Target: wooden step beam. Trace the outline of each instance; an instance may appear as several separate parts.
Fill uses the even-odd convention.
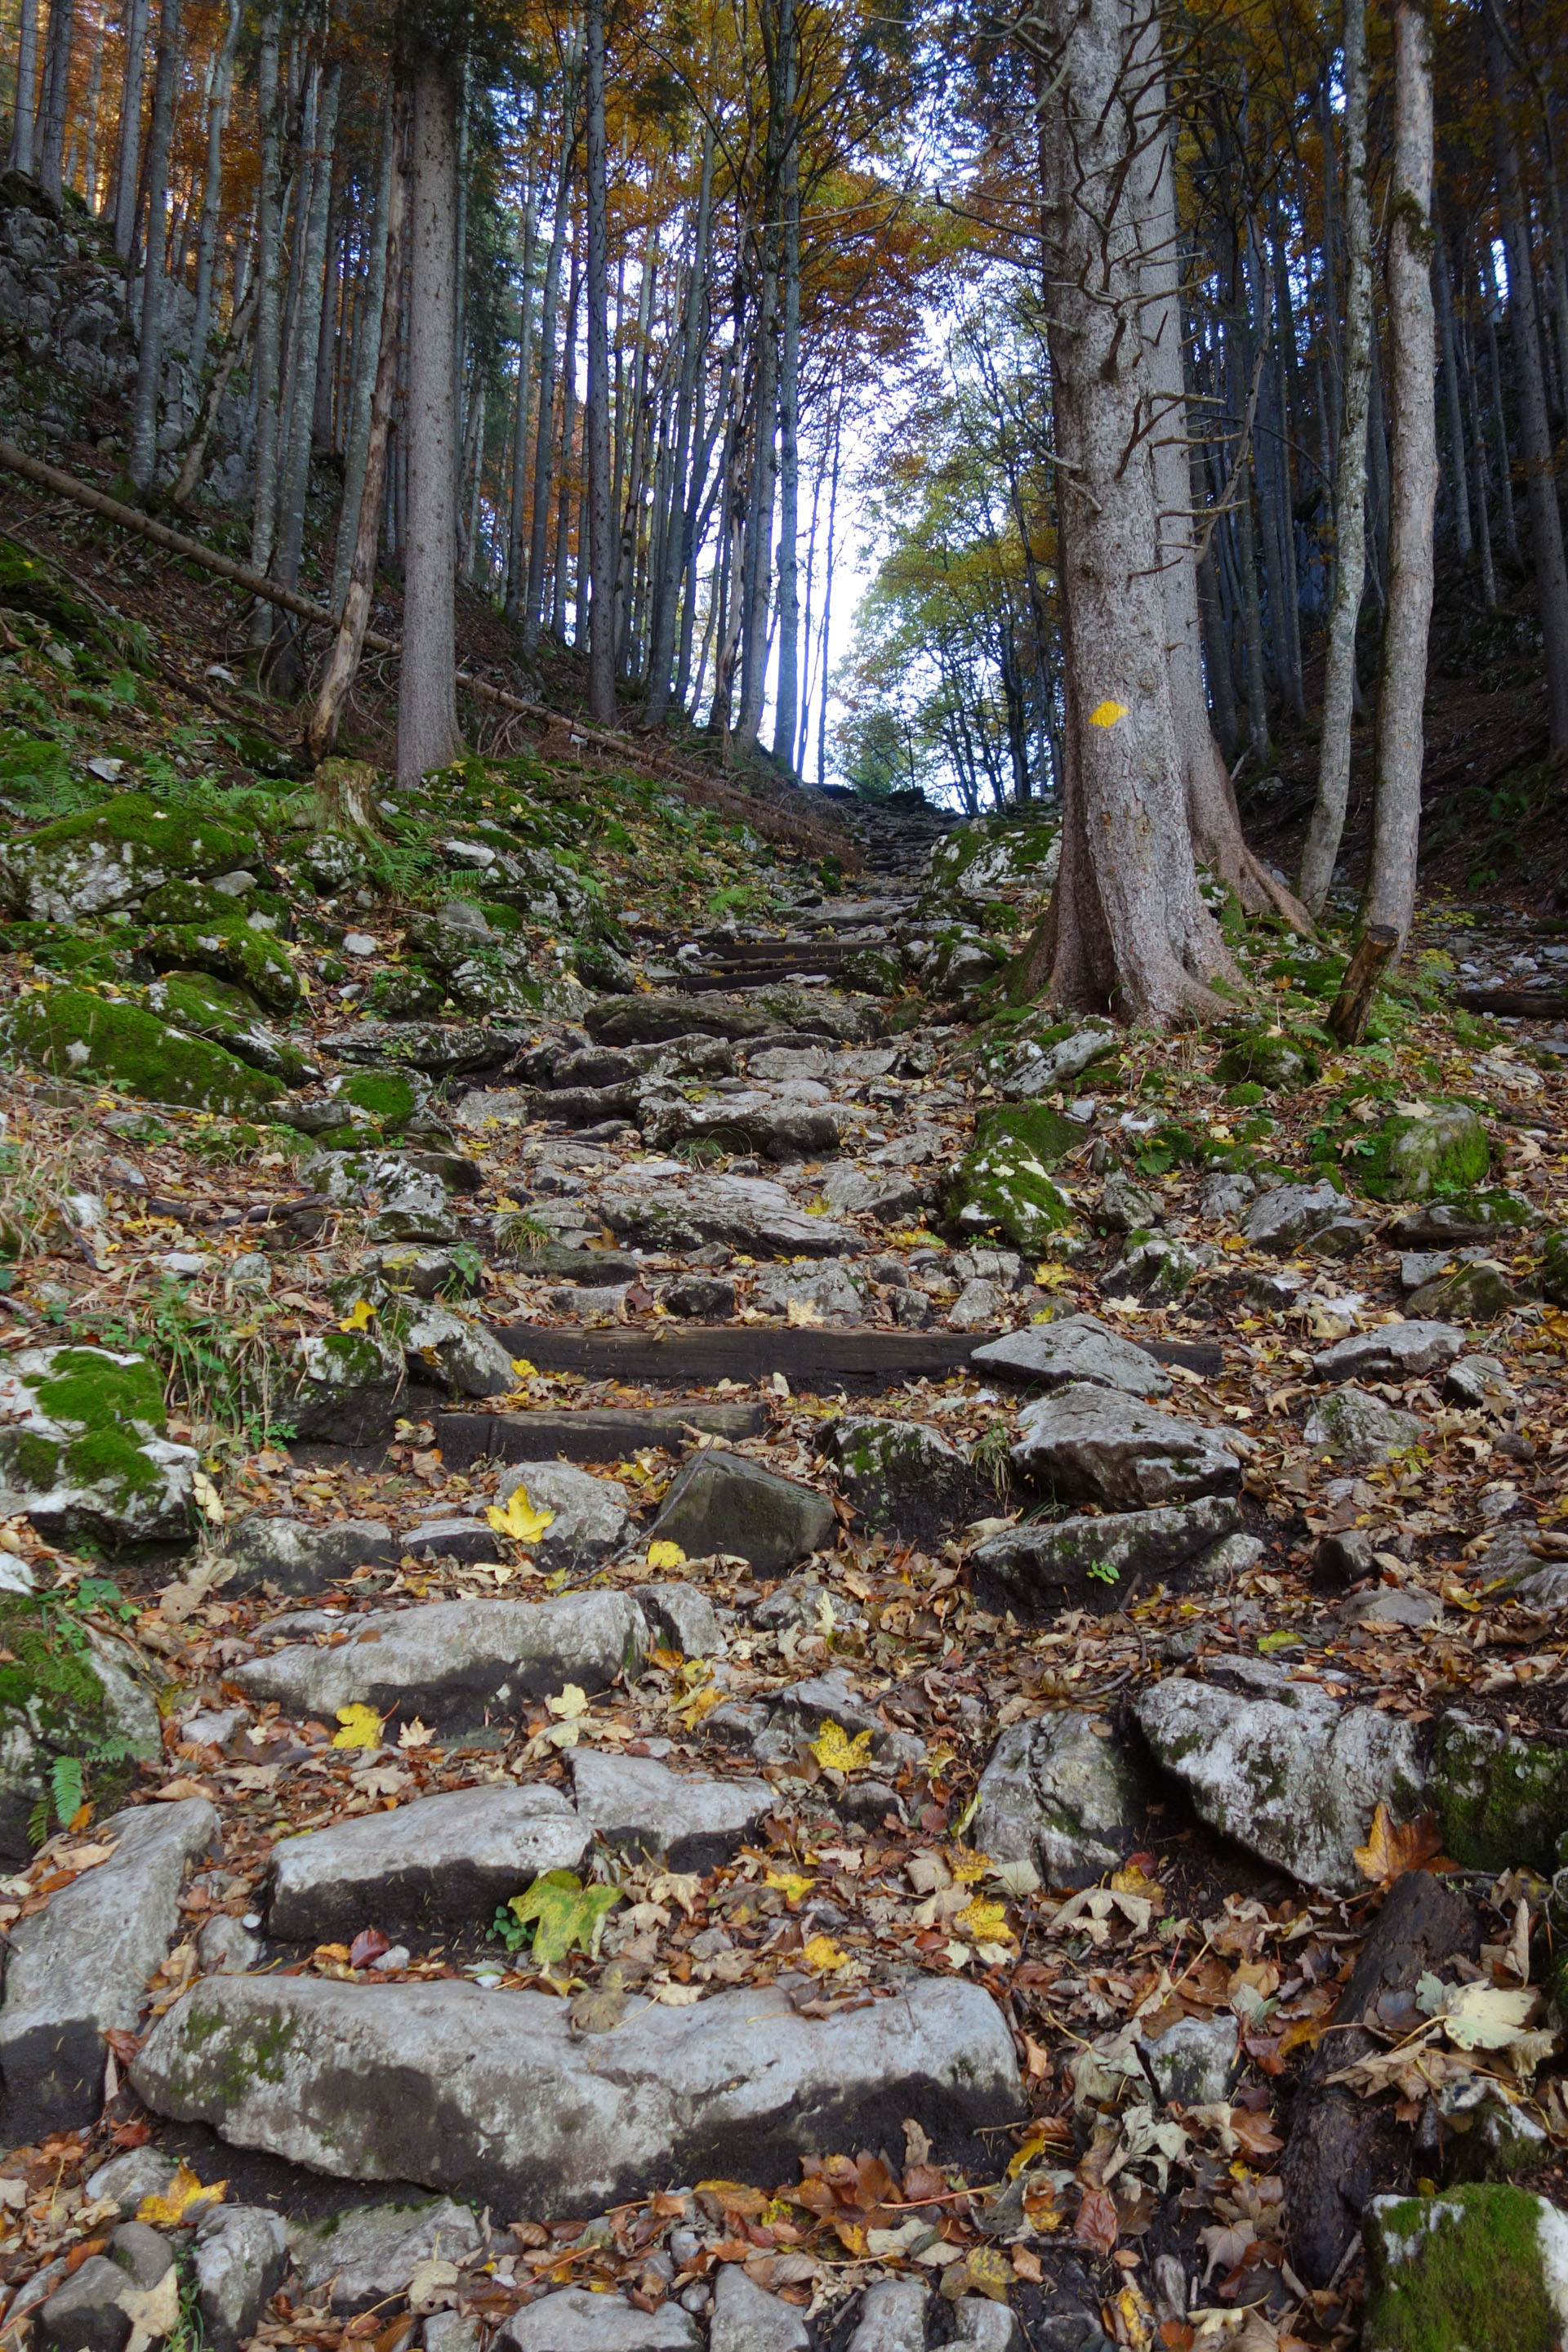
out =
[[[811,1328],[769,1326],[587,1330],[521,1323],[494,1326],[507,1349],[543,1371],[563,1371],[656,1386],[703,1387],[725,1379],[754,1384],[782,1371],[793,1391],[868,1393],[921,1377],[941,1379],[966,1369],[974,1348],[994,1333],[904,1332],[878,1326]]]
[[[759,1402],[716,1404],[694,1402],[668,1407],[548,1410],[500,1412],[444,1411],[435,1414],[436,1439],[447,1469],[464,1469],[482,1459],[499,1462],[564,1460],[596,1463],[622,1460],[647,1446],[679,1452],[692,1429],[733,1440],[760,1434],[766,1425],[766,1407]]]

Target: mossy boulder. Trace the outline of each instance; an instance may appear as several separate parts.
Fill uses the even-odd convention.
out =
[[[1546,1237],[1537,1272],[1537,1278],[1542,1295],[1549,1303],[1561,1307],[1568,1306],[1568,1233],[1556,1233]]]
[[[1557,1868],[1559,1840],[1568,1829],[1568,1748],[1510,1734],[1500,1727],[1455,1713],[1443,1717],[1435,1732],[1429,1779],[1429,1800],[1443,1827],[1443,1852],[1468,1868],[1494,1872],[1528,1867],[1548,1876]]]
[[[85,1538],[110,1545],[184,1539],[188,1535],[195,1451],[167,1440],[162,1377],[147,1358],[93,1348],[27,1349],[0,1364],[0,1517],[25,1512],[44,1534],[71,1539]]]
[[[128,1654],[50,1597],[6,1596],[0,1600],[0,1644],[9,1658],[0,1668],[0,1858],[16,1864],[32,1858],[31,1822],[38,1806],[53,1801],[48,1777],[55,1759],[68,1757],[92,1763],[95,1797],[135,1759],[156,1757],[160,1749],[159,1717],[153,1696],[128,1664]]]
[[[102,998],[77,989],[58,988],[24,998],[0,1024],[0,1052],[8,1051],[66,1079],[98,1083],[142,1099],[237,1117],[253,1115],[284,1090],[279,1081],[249,1067],[207,1040],[183,1035],[143,1007]]]
[[[364,1000],[370,1011],[384,1019],[401,1022],[423,1020],[439,1014],[446,995],[443,984],[419,964],[384,967],[374,975]]]
[[[1503,1267],[1488,1260],[1461,1265],[1454,1274],[1438,1277],[1422,1286],[1407,1302],[1411,1317],[1468,1323],[1489,1323],[1524,1302]]]
[[[224,916],[202,922],[157,925],[143,934],[138,947],[142,958],[157,971],[178,968],[205,971],[247,989],[266,1007],[279,1013],[292,1010],[300,1002],[300,983],[288,950],[270,929],[260,928],[234,908],[231,900]]]
[[[615,948],[602,940],[580,940],[574,949],[574,963],[577,976],[584,985],[604,994],[629,994],[635,992],[637,978],[636,968]]]
[[[902,992],[905,983],[903,966],[898,957],[874,946],[858,950],[843,960],[838,968],[837,978],[842,987],[878,997],[893,996]]]
[[[215,875],[254,863],[260,854],[255,840],[216,818],[186,810],[165,810],[148,793],[121,793],[100,806],[56,822],[0,849],[0,903],[36,920],[62,922],[140,904],[149,893],[175,877]]]
[[[977,1118],[975,1146],[960,1164],[947,1198],[947,1213],[964,1234],[998,1233],[1026,1253],[1034,1253],[1073,1219],[1072,1201],[1050,1177],[1049,1168],[1082,1139],[1082,1129],[1038,1103],[1019,1103],[988,1107]]]
[[[148,1007],[179,1029],[218,1045],[237,1058],[292,1088],[303,1086],[321,1074],[313,1064],[263,1022],[255,1001],[247,991],[204,971],[171,971],[150,985],[145,995]]]
[[[1058,826],[1035,817],[1011,816],[981,820],[959,826],[931,853],[921,895],[937,898],[955,897],[982,903],[998,898],[1037,898],[1053,886],[1058,861]]]
[[[302,1338],[296,1351],[296,1391],[291,1411],[300,1435],[340,1444],[363,1444],[384,1442],[392,1436],[396,1416],[396,1402],[405,1377],[404,1352],[393,1339],[374,1328],[357,1331],[332,1330]]]
[[[1255,1086],[1272,1092],[1294,1089],[1311,1084],[1319,1073],[1316,1059],[1300,1043],[1276,1028],[1252,1028],[1233,1032],[1215,1072],[1222,1085]]]
[[[363,1072],[353,1073],[339,1086],[335,1098],[369,1116],[384,1132],[393,1133],[405,1126],[428,1097],[428,1088],[416,1086],[404,1072]]]
[[[1369,2284],[1362,2339],[1363,2352],[1482,2352],[1506,2345],[1509,2352],[1559,2352],[1568,2324],[1568,2218],[1545,2200],[1508,2183],[1466,2185],[1434,2196],[1373,2198],[1363,2215]]]
[[[1484,1125],[1476,1111],[1462,1104],[1445,1104],[1419,1113],[1396,1113],[1386,1119],[1346,1166],[1360,1191],[1379,1201],[1445,1199],[1471,1192],[1484,1183],[1490,1163],[1490,1147]]]

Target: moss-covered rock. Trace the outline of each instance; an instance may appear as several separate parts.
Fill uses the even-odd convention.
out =
[[[841,987],[880,997],[897,995],[906,984],[903,966],[898,957],[874,946],[858,950],[844,959],[838,968],[837,978]]]
[[[1470,1323],[1489,1323],[1523,1302],[1504,1268],[1488,1260],[1459,1266],[1452,1275],[1440,1276],[1422,1286],[1408,1301],[1408,1311],[1413,1317]]]
[[[378,1073],[366,1071],[351,1074],[339,1087],[337,1098],[367,1114],[388,1134],[406,1126],[427,1096],[427,1089],[417,1089],[408,1076],[399,1072]]]
[[[426,1020],[439,1013],[446,993],[442,983],[417,963],[383,968],[373,976],[364,1002],[373,1013],[384,1019],[399,1022]]]
[[[201,922],[157,925],[143,934],[138,949],[145,962],[159,971],[177,968],[205,971],[244,987],[270,1010],[281,1013],[292,1010],[300,1000],[300,983],[287,950],[269,929],[258,928],[230,902],[224,917]]]
[[[0,1517],[25,1512],[45,1534],[116,1544],[184,1538],[188,1531],[195,1452],[167,1440],[162,1379],[146,1358],[89,1347],[25,1349],[0,1366]]]
[[[1435,1733],[1429,1780],[1430,1800],[1443,1827],[1443,1851],[1466,1867],[1494,1872],[1528,1867],[1548,1875],[1557,1867],[1558,1841],[1568,1828],[1568,1748],[1511,1735],[1499,1726],[1454,1713],[1441,1719]]]
[[[999,1233],[1023,1251],[1033,1253],[1073,1219],[1072,1202],[1047,1172],[1067,1150],[1082,1141],[1082,1130],[1039,1103],[1018,1103],[987,1107],[977,1118],[975,1146],[958,1167],[947,1201],[948,1214],[965,1234]]]
[[[0,1051],[9,1051],[63,1078],[96,1082],[142,1099],[232,1116],[253,1114],[284,1090],[279,1081],[247,1066],[206,1040],[181,1034],[143,1007],[101,998],[79,989],[58,988],[24,998],[0,1024]]]
[[[257,842],[217,819],[183,810],[165,811],[149,794],[121,793],[100,806],[60,820],[0,850],[0,898],[11,911],[39,920],[62,922],[138,904],[153,890],[175,877],[217,875],[258,859]]]
[[[1542,1295],[1549,1303],[1558,1306],[1568,1306],[1568,1234],[1556,1233],[1547,1236],[1536,1273]]]
[[[1010,813],[1006,816],[981,819],[957,828],[931,853],[921,895],[937,898],[956,897],[978,902],[1014,898],[1038,898],[1054,884],[1058,864],[1058,828],[1055,824]]]
[[[49,1778],[55,1759],[70,1757],[93,1766],[93,1794],[100,1799],[132,1760],[160,1753],[159,1720],[153,1696],[128,1664],[128,1654],[52,1598],[0,1597],[0,1643],[9,1661],[0,1667],[0,1857],[16,1864],[30,1859],[33,1847],[30,1827],[37,1811],[58,1811]]]
[[[1300,1043],[1276,1028],[1250,1028],[1233,1032],[1215,1072],[1220,1082],[1228,1085],[1253,1085],[1269,1091],[1295,1089],[1313,1083],[1319,1068],[1315,1058]]]
[[[579,941],[574,949],[574,962],[578,978],[585,986],[605,994],[630,994],[636,991],[637,975],[635,967],[607,941],[591,939]]]
[[[1483,1184],[1490,1165],[1490,1145],[1479,1114],[1465,1105],[1447,1103],[1418,1115],[1396,1114],[1389,1117],[1347,1163],[1347,1171],[1361,1191],[1379,1201],[1444,1199],[1468,1192]]]
[[[1365,2209],[1363,2231],[1368,2261],[1368,2292],[1362,2341],[1364,2352],[1559,2352],[1568,2323],[1568,2218],[1543,2200],[1513,2185],[1467,2185],[1433,2197],[1374,2197]]]
[[[159,1016],[186,1033],[217,1044],[239,1060],[295,1088],[321,1075],[314,1065],[260,1019],[258,1007],[247,991],[200,971],[170,972],[147,988],[146,1003]]]
[[[391,1438],[395,1420],[396,1400],[404,1381],[404,1353],[394,1339],[376,1329],[355,1331],[331,1330],[301,1339],[297,1350],[297,1384],[292,1412],[300,1435],[350,1444],[374,1444]]]

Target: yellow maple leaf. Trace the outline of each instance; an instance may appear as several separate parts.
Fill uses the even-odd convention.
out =
[[[337,1328],[343,1332],[364,1331],[376,1314],[376,1309],[367,1299],[361,1297],[346,1316],[341,1318]]]
[[[812,1877],[797,1874],[770,1870],[765,1874],[763,1883],[767,1887],[782,1892],[789,1904],[798,1903],[816,1883]]]
[[[524,1486],[521,1482],[509,1498],[504,1510],[492,1506],[487,1509],[487,1522],[493,1530],[525,1544],[534,1544],[553,1522],[556,1515],[549,1508],[537,1508],[531,1504]]]
[[[826,1933],[817,1933],[805,1940],[803,1948],[803,1956],[807,1967],[815,1972],[823,1973],[835,1972],[847,1965],[847,1958]]]
[[[686,1565],[687,1556],[680,1545],[668,1538],[656,1540],[649,1545],[647,1557],[649,1569],[668,1570]]]
[[[336,1719],[342,1728],[333,1736],[331,1746],[338,1749],[374,1749],[382,1745],[383,1720],[373,1707],[362,1703],[353,1703],[336,1711]]]
[[[960,1884],[971,1884],[979,1880],[991,1866],[991,1857],[976,1851],[952,1848],[944,1858],[956,1882]]]
[[[589,1702],[581,1686],[567,1683],[559,1696],[548,1696],[545,1701],[546,1710],[557,1718],[568,1720],[575,1719],[587,1711]]]
[[[953,1925],[975,1942],[1011,1942],[1015,1940],[1007,1925],[1005,1905],[1000,1901],[976,1895],[957,1916]]]
[[[531,1360],[525,1358],[511,1359],[511,1368],[520,1380],[524,1380],[537,1376],[536,1368]]]
[[[136,2220],[157,2228],[175,2228],[183,2225],[190,2216],[213,2204],[221,2203],[226,2192],[226,2179],[205,2186],[183,2160],[163,2192],[150,2193],[142,2199],[137,2211]]]
[[[678,1710],[684,1727],[690,1731],[696,1729],[702,1720],[721,1703],[723,1694],[716,1688],[710,1686],[698,1691],[689,1703],[680,1704]]]
[[[872,1734],[866,1729],[850,1738],[836,1721],[828,1720],[823,1727],[818,1738],[809,1744],[811,1752],[823,1768],[850,1774],[865,1767],[868,1761]]]
[[[1129,715],[1129,707],[1110,698],[1101,701],[1089,716],[1089,723],[1096,728],[1104,729],[1114,727],[1121,718]]]

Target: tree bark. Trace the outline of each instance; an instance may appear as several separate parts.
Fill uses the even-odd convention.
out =
[[[1317,795],[1303,858],[1300,896],[1314,917],[1323,913],[1337,862],[1348,797],[1356,665],[1356,633],[1365,578],[1366,452],[1370,394],[1372,313],[1371,240],[1366,141],[1368,77],[1365,37],[1365,0],[1344,0],[1343,184],[1347,267],[1343,404],[1335,488],[1335,579],[1330,618]]]
[[[100,115],[105,22],[101,12],[94,28],[92,56],[87,95],[87,115],[82,185],[84,200],[90,215],[96,217],[98,213],[97,190],[99,133]]]
[[[1509,62],[1491,5],[1486,13],[1486,44],[1499,195],[1508,261],[1509,316],[1535,576],[1535,594],[1542,630],[1550,742],[1554,752],[1568,749],[1568,573],[1555,480],[1526,205],[1510,110],[1511,92]]]
[[[1424,0],[1396,0],[1394,13],[1395,118],[1386,267],[1394,420],[1388,582],[1376,725],[1376,763],[1371,866],[1362,911],[1363,928],[1393,927],[1404,943],[1414,916],[1424,747],[1423,714],[1433,585],[1433,526],[1438,471],[1436,425],[1435,320],[1431,283],[1433,126],[1429,19]]]
[[[222,212],[222,141],[231,97],[234,64],[241,21],[241,0],[229,0],[227,24],[208,105],[206,166],[197,266],[196,301],[190,357],[192,368],[199,375],[205,367],[211,327],[214,273]]]
[[[34,172],[35,159],[38,36],[38,0],[21,0],[16,90],[6,168],[30,177]]]
[[[254,284],[232,320],[220,358],[206,386],[202,410],[183,458],[181,470],[171,495],[174,506],[183,508],[191,501],[200,482],[207,446],[226,387],[255,320],[258,292]]]
[[[398,141],[407,105],[395,115],[395,100],[384,112],[379,173],[372,222],[365,294],[359,318],[359,341],[351,400],[344,483],[336,544],[331,601],[334,613],[343,612],[365,503],[378,515],[384,476],[384,441],[395,383],[395,373],[381,424],[383,445],[378,464],[378,485],[373,497],[367,488],[374,403],[386,341],[385,315],[390,304],[395,326],[400,305],[401,224],[405,200]],[[392,252],[391,231],[395,208],[399,225],[396,256]],[[396,370],[396,332],[392,337],[392,365]]]
[[[113,219],[114,248],[121,263],[129,263],[134,237],[140,169],[142,93],[151,0],[131,0],[126,29],[125,54],[121,101]],[[32,9],[36,25],[36,0],[24,0],[25,9]]]
[[[252,523],[249,568],[265,575],[270,564],[276,520],[279,449],[281,305],[279,278],[281,237],[279,47],[283,0],[270,0],[261,24],[257,102],[260,138],[260,173],[258,195],[258,302],[252,375],[255,402]],[[252,615],[250,644],[258,654],[271,636],[271,609],[261,604]]]
[[[1473,546],[1460,383],[1449,272],[1439,223],[1434,204],[1433,228],[1434,246],[1433,272],[1436,287],[1456,544],[1461,562],[1468,562]]]
[[[133,404],[129,469],[132,479],[143,491],[152,485],[157,456],[158,407],[163,369],[165,245],[169,163],[180,40],[180,0],[162,0],[153,106],[148,153],[149,205],[143,269],[140,347]]]
[[[321,290],[324,277],[337,116],[342,69],[334,66],[321,80],[315,118],[315,152],[310,160],[310,191],[298,307],[297,344],[285,448],[276,574],[289,588],[297,586],[301,558],[312,446]],[[293,631],[286,618],[279,623],[272,657],[273,675],[279,689],[292,693],[297,683]],[[302,170],[300,203],[306,200]]]
[[[535,650],[542,625],[544,583],[548,550],[556,373],[556,326],[561,270],[570,211],[572,137],[571,118],[574,109],[574,77],[569,68],[563,115],[557,196],[542,295],[540,336],[540,365],[532,509],[526,593],[523,608],[523,643],[528,653]]]
[[[504,598],[504,616],[516,626],[521,620],[525,567],[524,557],[528,464],[527,457],[531,407],[534,304],[532,281],[535,238],[534,193],[531,168],[525,192],[520,268],[521,279],[518,377],[512,456],[511,494]]]
[[[457,150],[456,90],[447,58],[426,50],[415,64],[413,92],[413,162],[410,214],[411,266],[406,428],[408,467],[406,543],[405,556],[405,634],[398,700],[397,776],[405,788],[459,756],[462,747],[457,719],[455,677],[455,397]]]
[[[70,67],[75,19],[75,0],[51,0],[42,102],[37,177],[41,193],[58,214],[62,201],[65,134],[68,111]]]
[[[563,340],[561,447],[554,560],[551,585],[551,629],[558,644],[566,641],[565,614],[570,549],[572,493],[575,469],[576,398],[575,348],[583,276],[580,246],[574,244]],[[579,528],[575,591],[576,620],[580,635],[584,606],[584,575],[588,554],[585,533]]]
[[[779,389],[780,441],[778,578],[778,657],[776,673],[774,755],[793,771],[798,691],[799,599],[797,568],[798,506],[798,436],[801,272],[798,127],[795,121],[795,57],[793,35],[784,62],[785,99],[785,145],[781,177],[783,220],[783,332]]]
[[[705,127],[692,258],[685,302],[679,381],[676,397],[675,444],[670,479],[670,510],[660,574],[655,588],[644,721],[648,726],[663,725],[670,705],[679,591],[684,567],[688,470],[690,453],[710,225],[714,141],[711,125]]]
[[[607,199],[605,175],[605,60],[604,0],[586,0],[587,280],[587,376],[585,429],[588,486],[590,614],[588,694],[590,715],[602,725],[616,716],[614,594],[615,542],[612,508],[608,314]]]
[[[1328,1017],[1328,1027],[1342,1046],[1355,1046],[1363,1043],[1373,998],[1384,970],[1400,950],[1401,934],[1394,925],[1376,924],[1365,929],[1351,960]]]
[[[1207,982],[1232,966],[1199,890],[1169,686],[1153,473],[1145,435],[1154,399],[1143,310],[1150,214],[1134,184],[1137,142],[1164,113],[1159,26],[1131,0],[1047,0],[1026,19],[1026,33],[1046,71],[1041,125],[1042,211],[1052,291],[1049,324],[1059,494],[1059,574],[1066,636],[1067,767],[1061,871],[1047,922],[1021,960],[1014,982],[1073,1007],[1106,1008],[1158,1024],[1221,1008]]]

